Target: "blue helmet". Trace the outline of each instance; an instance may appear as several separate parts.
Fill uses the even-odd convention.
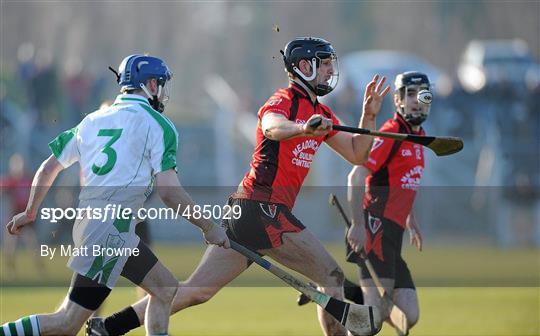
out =
[[[141,89],[141,84],[145,85],[148,80],[153,78],[157,79],[159,85],[164,86],[165,82],[172,78],[172,74],[164,61],[156,57],[136,54],[125,57],[119,66],[117,83],[121,85],[123,90],[126,89],[130,90],[133,89]]]

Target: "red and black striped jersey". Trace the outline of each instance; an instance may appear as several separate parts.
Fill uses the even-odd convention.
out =
[[[313,103],[304,88],[295,83],[291,83],[288,88],[278,89],[261,108],[258,113],[258,122],[256,132],[256,146],[252,157],[251,168],[242,181],[239,190],[235,197],[284,204],[291,210],[294,205],[297,195],[310,168],[315,154],[322,142],[335,135],[337,131],[332,131],[325,137],[298,137],[282,141],[270,140],[264,136],[261,126],[262,117],[267,113],[277,113],[296,123],[303,124],[314,114],[320,114],[333,120],[334,124],[339,124],[338,120],[327,106],[317,101]]]
[[[364,165],[372,173],[365,178],[367,187],[362,206],[375,216],[387,218],[405,227],[406,219],[410,212],[423,174],[424,166],[424,150],[421,145],[408,142],[403,142],[375,137],[368,160]],[[424,135],[425,131],[421,128],[416,134],[397,112],[393,119],[388,120],[380,129],[380,131],[389,132]]]

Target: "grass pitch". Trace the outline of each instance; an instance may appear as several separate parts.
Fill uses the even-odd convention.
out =
[[[419,325],[412,330],[413,335],[540,335],[540,321],[539,254],[538,250],[499,251],[488,248],[467,248],[451,249],[427,247],[421,254],[408,249],[405,254],[418,286],[421,315]],[[187,309],[171,318],[170,335],[205,335],[226,336],[321,335],[313,303],[303,307],[296,307],[297,292],[275,280],[272,274],[260,269],[255,265],[207,304]],[[48,275],[44,278],[33,269],[30,252],[20,254],[19,268],[17,278],[10,278],[1,264],[0,322],[4,323],[32,313],[49,312],[60,304],[66,292],[70,272],[65,267],[66,260],[59,258],[47,262]],[[156,249],[159,256],[182,280],[194,269],[203,251],[203,246],[187,247],[161,247]],[[105,304],[103,314],[109,314],[134,301],[135,293],[133,289],[122,285],[115,289]],[[338,261],[344,260],[342,246],[338,244],[328,246]],[[354,279],[356,271],[353,265],[342,264],[349,278]],[[380,335],[394,335],[393,331],[386,325]],[[140,327],[129,335],[145,335]]]

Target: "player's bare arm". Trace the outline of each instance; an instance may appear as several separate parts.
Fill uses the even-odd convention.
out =
[[[195,204],[189,195],[182,186],[176,173],[172,168],[168,170],[157,174],[156,179],[156,183],[159,195],[163,202],[169,207],[175,209],[180,208],[180,213],[184,213],[184,209],[188,207],[192,208]],[[229,248],[230,244],[224,230],[221,226],[215,225],[213,222],[202,217],[196,219],[194,215],[189,217],[186,217],[191,223],[200,228],[207,243]]]
[[[298,124],[289,120],[283,115],[276,113],[266,113],[262,119],[261,124],[264,136],[271,140],[280,141],[291,139],[300,136],[310,136],[317,137],[326,135],[330,132],[333,124],[331,119],[325,118],[318,114],[314,115],[304,124]],[[322,118],[322,122],[316,127],[310,126],[309,121],[315,118]]]
[[[64,168],[52,154],[51,156],[44,161],[38,169],[33,179],[31,190],[27,206],[26,211],[15,215],[11,221],[7,225],[8,232],[15,235],[19,234],[24,226],[34,221],[38,210],[46,195],[49,189],[54,182],[59,172],[63,170]]]
[[[340,132],[326,141],[329,146],[338,153],[346,160],[355,165],[361,165],[367,160],[372,144],[372,137],[362,135]],[[359,127],[376,130],[376,117],[380,110],[385,96],[390,91],[390,86],[384,87],[386,77],[379,78],[379,75],[375,75],[372,81],[366,87],[364,95],[363,110],[362,116],[359,123]]]
[[[355,252],[359,252],[364,245],[365,239],[364,224],[364,220],[362,208],[360,205],[364,196],[365,182],[365,178],[370,173],[368,169],[362,166],[354,166],[348,176],[348,192],[347,197],[352,216],[352,222],[347,234],[347,240]]]

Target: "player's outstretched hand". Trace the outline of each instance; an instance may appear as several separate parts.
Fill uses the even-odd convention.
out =
[[[381,108],[384,98],[389,91],[391,86],[387,85],[383,90],[383,88],[386,78],[383,76],[379,82],[380,75],[376,74],[373,79],[366,87],[364,95],[363,108],[363,116],[371,118],[375,118],[379,112]]]
[[[13,235],[18,235],[21,231],[24,226],[34,221],[36,219],[32,217],[31,217],[25,212],[21,212],[13,217],[11,221],[6,225],[6,227],[9,233]]]
[[[204,234],[204,238],[207,244],[212,244],[226,248],[230,248],[230,243],[228,238],[223,227],[219,225],[214,224],[212,228],[205,233]]]

